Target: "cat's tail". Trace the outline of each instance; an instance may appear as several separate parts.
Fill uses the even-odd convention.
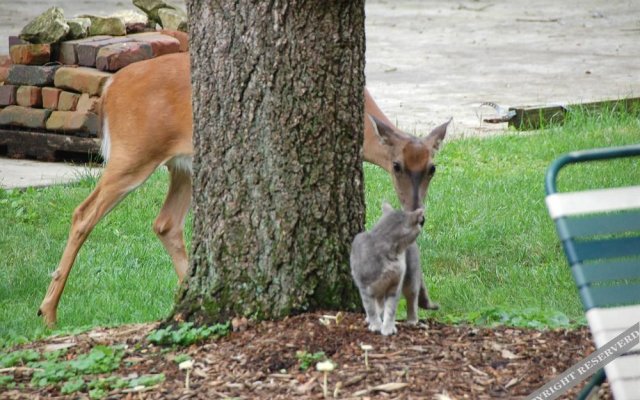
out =
[[[436,303],[431,301],[428,296],[428,292],[425,283],[422,281],[418,297],[418,307],[422,309],[429,310],[437,310],[441,307]]]

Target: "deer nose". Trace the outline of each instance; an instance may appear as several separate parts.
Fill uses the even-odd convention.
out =
[[[424,226],[425,220],[424,216],[420,216],[418,222],[421,227],[423,227]]]

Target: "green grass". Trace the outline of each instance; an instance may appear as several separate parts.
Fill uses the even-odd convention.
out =
[[[549,163],[560,154],[573,150],[638,143],[640,139],[640,124],[637,118],[627,115],[577,113],[566,125],[531,134],[517,133],[486,139],[469,138],[447,142],[437,157],[438,171],[430,187],[425,228],[419,239],[424,271],[432,297],[443,309],[433,315],[442,320],[538,326],[564,324],[567,318],[580,321],[583,313],[551,222],[544,206],[543,175]],[[164,199],[167,180],[167,172],[159,171],[98,225],[79,254],[61,301],[58,313],[60,329],[69,330],[92,326],[157,320],[170,313],[176,287],[176,277],[169,258],[152,231],[151,225]],[[0,342],[25,337],[31,338],[46,334],[36,311],[50,281],[49,275],[56,267],[65,243],[72,211],[91,191],[96,180],[88,177],[77,184],[22,191],[0,191]],[[615,186],[640,181],[639,161],[627,160],[587,167],[575,167],[560,176],[560,190],[566,190],[603,185]],[[383,199],[398,205],[388,176],[379,168],[366,164],[367,228],[371,227],[379,217]],[[190,218],[186,224],[189,237]]]

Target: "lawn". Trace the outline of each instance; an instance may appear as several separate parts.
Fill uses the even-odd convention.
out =
[[[544,206],[543,175],[549,163],[560,154],[573,150],[638,143],[640,139],[640,124],[637,117],[608,113],[593,115],[578,113],[562,127],[553,127],[537,133],[513,133],[485,139],[466,138],[447,142],[436,158],[438,170],[430,188],[427,206],[427,223],[419,241],[426,278],[433,299],[443,308],[432,316],[446,322],[499,323],[538,327],[581,323],[582,310],[553,228]],[[167,181],[166,171],[158,171],[98,225],[79,254],[61,301],[58,313],[59,328],[66,331],[94,326],[158,320],[170,312],[176,287],[176,277],[169,258],[152,231],[151,225],[164,199]],[[64,247],[72,211],[91,191],[96,181],[88,176],[79,183],[39,189],[0,191],[0,343],[47,334],[36,312]],[[614,186],[640,180],[640,162],[625,160],[607,165],[574,168],[560,176],[560,190],[603,185]],[[387,200],[398,206],[389,178],[380,168],[366,164],[365,170],[368,228],[380,217],[381,201]],[[190,218],[187,223],[187,236],[190,236]]]

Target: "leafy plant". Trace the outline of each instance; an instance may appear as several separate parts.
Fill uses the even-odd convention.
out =
[[[19,364],[24,365],[30,362],[40,360],[40,352],[30,349],[26,350],[20,350],[9,353],[4,354],[0,352],[0,368],[7,368],[12,367]]]
[[[61,391],[62,394],[70,394],[75,392],[80,391],[85,387],[85,383],[83,378],[81,377],[74,377],[69,380],[62,386]]]
[[[147,336],[147,340],[152,343],[160,345],[175,346],[187,346],[206,339],[213,338],[218,338],[227,335],[230,327],[230,323],[196,327],[193,323],[180,323],[177,329],[171,326],[153,331]]]
[[[13,375],[0,375],[0,387],[12,385],[14,381],[14,379]]]
[[[304,371],[306,370],[315,363],[322,360],[326,359],[326,354],[322,351],[314,353],[309,353],[305,351],[296,351],[296,357],[299,362],[299,366],[300,370]]]
[[[34,372],[31,383],[35,386],[42,387],[54,383],[69,380],[77,376],[91,374],[98,374],[110,372],[118,368],[124,353],[122,346],[115,347],[111,347],[99,345],[94,347],[88,354],[79,355],[75,360],[63,361],[49,360],[33,363],[30,365],[39,369]]]
[[[156,385],[164,381],[165,377],[164,372],[159,374],[143,375],[137,378],[135,378],[129,381],[128,385],[132,388],[139,386],[143,386],[148,387]]]
[[[191,360],[191,357],[187,354],[179,354],[175,356],[173,361],[178,364],[179,364],[185,361]]]
[[[157,374],[143,375],[139,377],[131,378],[124,378],[117,376],[111,376],[104,378],[98,378],[91,381],[86,385],[89,389],[89,397],[92,399],[99,399],[105,397],[109,391],[116,389],[129,388],[134,388],[140,386],[150,387],[159,384],[165,380],[165,375],[161,373]]]

